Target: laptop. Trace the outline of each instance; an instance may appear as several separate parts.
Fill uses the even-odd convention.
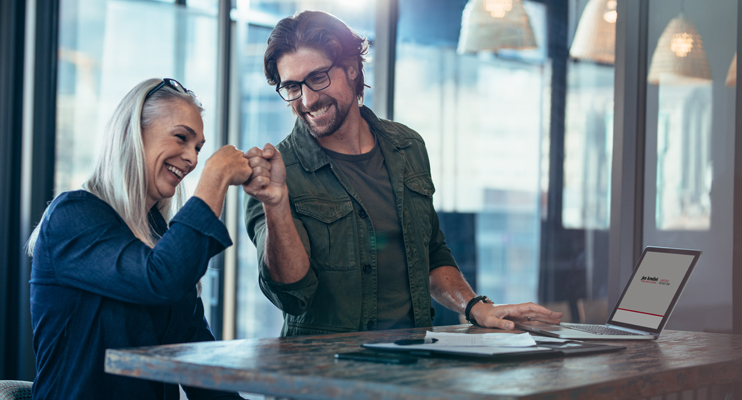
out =
[[[656,340],[665,326],[701,254],[698,250],[677,249],[657,247],[646,247],[606,324],[602,325],[563,323],[556,325],[536,321],[520,322],[515,323],[516,328],[538,334],[565,339],[585,340],[589,339],[612,340]]]

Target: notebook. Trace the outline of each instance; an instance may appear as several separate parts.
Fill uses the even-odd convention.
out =
[[[442,346],[437,344],[399,345],[395,343],[367,343],[360,346],[366,349],[374,351],[404,353],[414,356],[431,357],[448,357],[468,359],[479,359],[485,361],[500,361],[523,360],[541,358],[564,357],[578,355],[596,354],[623,350],[627,347],[583,342],[561,341],[563,342],[538,342],[538,346],[528,347],[467,346]]]
[[[646,247],[606,324],[600,325],[565,323],[557,325],[533,321],[515,323],[516,328],[530,332],[564,339],[637,340],[650,340],[657,339],[667,322],[701,254],[698,250],[677,249],[656,247]]]

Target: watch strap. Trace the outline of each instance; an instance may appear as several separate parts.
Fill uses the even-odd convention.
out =
[[[470,314],[473,307],[475,305],[480,301],[485,302],[483,303],[492,302],[486,297],[488,296],[480,295],[476,296],[469,301],[465,309],[465,317],[468,322],[474,325],[478,325],[476,321]]]

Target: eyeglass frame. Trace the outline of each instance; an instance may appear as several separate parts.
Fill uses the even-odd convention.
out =
[[[336,66],[337,62],[336,60],[326,69],[322,71],[317,71],[311,74],[303,80],[299,82],[294,82],[290,83],[299,85],[300,95],[294,99],[288,100],[281,95],[280,90],[286,86],[279,83],[276,87],[276,91],[283,100],[287,102],[292,102],[297,100],[303,97],[303,86],[305,86],[314,92],[318,92],[327,89],[332,83],[329,72]],[[306,82],[313,77],[320,74],[326,74],[328,81],[328,85],[320,89],[314,89]]]
[[[149,91],[148,92],[145,97],[145,101],[147,99],[164,86],[168,86],[178,92],[191,96],[198,107],[203,107],[200,101],[196,95],[193,91],[184,87],[180,82],[175,79],[171,78],[163,78],[161,82]]]

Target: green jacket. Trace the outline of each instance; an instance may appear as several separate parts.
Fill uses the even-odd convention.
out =
[[[283,284],[272,280],[264,263],[266,232],[265,218],[262,203],[247,195],[245,220],[248,234],[258,249],[259,283],[263,293],[285,314],[281,336],[334,333],[372,330],[376,327],[377,309],[376,247],[374,229],[360,198],[343,173],[324,152],[298,118],[292,133],[277,146],[286,166],[291,211],[296,228],[309,257],[310,268],[304,278],[295,283]],[[390,177],[403,232],[415,327],[431,326],[432,319],[429,274],[432,269],[445,265],[457,266],[446,243],[432,202],[434,190],[427,153],[421,136],[404,125],[379,119],[366,107],[361,107],[361,114],[377,137]]]

